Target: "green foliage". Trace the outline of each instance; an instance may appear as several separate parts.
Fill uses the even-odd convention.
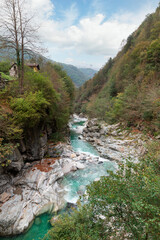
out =
[[[54,69],[53,64],[45,63],[42,68],[41,73],[36,73],[32,71],[26,67],[25,71],[24,80],[24,94],[20,95],[19,90],[18,81],[12,81],[7,85],[5,89],[0,92],[0,96],[2,103],[0,106],[0,132],[4,139],[17,139],[21,138],[22,134],[25,134],[27,128],[32,128],[39,125],[48,124],[53,128],[54,133],[55,133],[64,129],[68,121],[71,112],[74,95],[74,86],[70,78],[66,74],[65,72],[60,69],[57,70],[57,73]]]
[[[1,61],[0,64],[0,72],[4,72],[3,73],[8,75],[9,73],[10,66],[10,62],[6,61]]]
[[[85,204],[69,215],[60,216],[60,218],[53,225],[53,227],[46,236],[44,240],[51,240],[60,239],[64,240],[69,239],[82,240],[89,239],[93,240],[95,239],[104,240],[115,239],[113,240],[121,239],[119,240],[130,239],[136,240],[143,239],[150,239],[155,240],[159,239],[160,219],[160,204],[159,200],[160,196],[160,178],[159,157],[160,151],[158,142],[153,143],[148,147],[149,151],[146,157],[142,159],[139,163],[134,163],[128,160],[125,164],[120,164],[116,173],[109,171],[109,176],[102,177],[99,181],[94,182],[87,187],[87,196],[85,199]]]
[[[122,93],[120,93],[116,96],[118,97],[113,98],[111,102],[110,108],[107,110],[110,110],[106,112],[106,116],[107,120],[111,123],[115,123],[117,118],[121,118],[119,117],[123,114],[124,106],[124,94]]]
[[[127,52],[132,46],[134,42],[134,39],[132,35],[131,35],[127,38],[127,42],[124,47],[124,52]]]
[[[95,215],[99,213],[106,217],[107,223],[112,222],[113,228],[111,229],[106,224],[106,236],[116,236],[117,231],[124,236],[126,233],[130,233],[129,239],[158,239],[159,237],[160,217],[159,219],[160,209],[160,205],[159,201],[160,193],[160,188],[158,170],[158,164],[156,160],[148,156],[145,160],[143,160],[138,164],[134,164],[129,161],[125,165],[121,165],[119,170],[115,173],[110,172],[110,177],[102,177],[100,181],[94,183],[88,187],[89,201],[92,205],[95,211]]]
[[[65,214],[59,217],[57,221],[53,224],[53,229],[51,229],[45,237],[44,240],[72,240],[70,239],[79,240],[92,240],[103,239],[100,232],[102,227],[100,223],[98,223],[94,222],[94,213],[93,213],[91,208],[84,206],[85,207],[79,206],[79,209],[72,212],[71,215]]]
[[[12,141],[14,139],[19,139],[21,138],[22,130],[13,120],[12,114],[12,110],[10,108],[9,104],[5,102],[3,104],[3,101],[0,105],[0,136],[6,140],[8,141]]]
[[[151,121],[153,118],[153,112],[150,110],[146,110],[148,111],[144,111],[143,114],[143,119],[147,121]]]
[[[153,41],[148,49],[147,54],[147,61],[152,68],[152,69],[159,70],[160,66],[160,39],[156,39],[158,40]]]
[[[50,139],[51,140],[56,143],[61,142],[65,142],[65,133],[63,132],[58,131],[58,132],[51,134]]]
[[[116,84],[114,80],[112,81],[111,82],[109,88],[109,94],[111,97],[115,97],[117,94]]]
[[[149,38],[151,35],[151,31],[153,23],[153,15],[152,14],[148,14],[145,21],[145,28],[144,26],[145,34],[145,38]]]
[[[58,74],[61,78],[64,83],[66,90],[72,102],[74,99],[74,92],[75,90],[74,85],[70,77],[68,77],[66,73],[62,68],[60,65],[56,64],[54,64],[53,67]]]
[[[42,92],[40,91],[34,92],[36,93],[29,92],[29,94],[25,94],[23,97],[19,98],[14,98],[11,100],[11,104],[10,104],[13,111],[14,111],[13,116],[15,123],[16,123],[21,126],[26,127],[32,127],[39,124],[40,122],[41,121],[47,117],[47,110],[50,105],[50,104],[44,97]]]
[[[10,80],[8,81],[13,80],[15,79],[15,78],[5,74],[2,72],[0,72],[1,73],[1,77],[6,80]]]
[[[5,143],[3,140],[5,139],[1,138],[0,139],[0,167],[4,167],[3,168],[8,166],[11,162],[11,161],[9,157],[13,152],[14,150],[17,146],[17,145],[10,143]]]
[[[36,73],[32,71],[33,72],[26,72],[24,82],[24,91],[26,92],[30,92],[41,91],[44,97],[50,102],[54,102],[59,99],[57,98],[59,97],[54,88],[49,78],[40,73]]]
[[[97,94],[107,81],[110,70],[114,63],[111,57],[104,67],[99,72],[95,74],[93,78],[86,82],[84,84],[80,89],[81,90],[77,92],[75,102],[76,100],[75,109],[77,112],[81,112],[83,108],[83,112],[87,113],[86,112],[86,110],[84,110],[88,108],[81,106],[83,107],[80,107],[82,103],[86,104],[86,101],[89,101],[89,98],[93,96],[91,95]],[[94,115],[94,113],[93,112],[89,110],[92,115]],[[104,113],[103,114],[104,116]]]
[[[151,31],[151,37],[154,41],[155,40],[159,37],[160,33],[159,31],[160,27],[160,21],[158,21],[154,26]]]

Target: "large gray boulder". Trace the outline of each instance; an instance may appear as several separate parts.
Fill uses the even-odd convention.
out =
[[[11,171],[19,172],[22,168],[24,165],[23,157],[22,156],[18,148],[16,148],[13,153],[14,154],[10,155],[9,159],[11,160],[11,164],[8,166],[8,170],[13,170]]]

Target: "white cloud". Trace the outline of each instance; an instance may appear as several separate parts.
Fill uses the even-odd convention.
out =
[[[97,14],[91,17],[85,17],[79,20],[78,24],[74,24],[74,22],[78,16],[78,11],[74,3],[69,9],[66,9],[63,20],[59,21],[49,18],[43,18],[43,23],[40,29],[40,33],[43,39],[53,45],[60,49],[71,49],[76,51],[80,53],[84,53],[92,55],[101,55],[114,56],[117,52],[123,39],[125,39],[135,30],[145,17],[145,15],[153,10],[149,4],[144,8],[140,10],[136,14],[129,12],[125,12],[112,16],[112,18],[108,19],[102,14]],[[52,5],[51,1],[47,0],[48,4],[48,9],[50,9],[49,6]],[[93,4],[98,4],[99,1],[95,0]],[[41,0],[42,4],[46,0]],[[39,0],[31,0],[34,2]],[[53,6],[52,9],[53,12]]]
[[[37,15],[38,13],[38,17],[41,21],[42,18],[48,18],[53,15],[54,7],[54,5],[51,0],[28,0],[26,1],[28,4],[28,8],[31,10],[36,11]]]
[[[75,3],[73,3],[70,7],[62,12],[63,16],[63,19],[65,19],[61,22],[63,23],[63,27],[65,26],[67,27],[73,24],[76,19],[77,19],[79,14],[78,15],[78,10]]]
[[[66,58],[65,61],[65,63],[69,64],[73,64],[74,60],[71,58]]]
[[[96,59],[103,59],[103,61],[110,56],[113,57],[117,53],[121,43],[123,39],[126,39],[139,25],[144,19],[147,14],[155,10],[149,0],[143,8],[138,10],[136,13],[128,12],[121,12],[113,15],[111,18],[107,19],[105,15],[99,10],[102,8],[100,0],[94,0],[92,3],[92,7],[94,6],[97,11],[93,12],[92,16],[79,18],[79,13],[77,7],[75,3],[71,5],[64,11],[60,11],[60,19],[55,18],[56,9],[52,1],[53,0],[25,0],[28,2],[29,10],[33,9],[37,13],[36,20],[40,25],[39,33],[42,39],[48,47],[51,56],[56,60],[58,60],[54,58],[54,53],[63,55],[62,52],[68,53],[69,51],[74,53],[73,54],[71,59],[70,56],[65,56],[63,61],[68,62],[76,62],[75,56],[80,56],[80,55],[84,57],[89,56],[90,63],[96,65]],[[92,63],[92,58],[94,58]],[[83,59],[80,60],[83,62]],[[83,0],[84,2],[87,0]]]

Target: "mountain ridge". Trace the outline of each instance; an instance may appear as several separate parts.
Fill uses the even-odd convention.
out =
[[[143,125],[156,135],[160,134],[160,70],[160,5],[156,10],[156,12],[148,15],[147,16],[138,29],[129,36],[126,43],[122,49],[113,60],[110,58],[103,68],[98,71],[93,78],[86,82],[84,84],[78,91],[76,101],[76,111],[85,113],[92,117],[98,117],[110,123],[123,122],[129,127],[132,126],[138,126],[138,128],[142,130],[144,129]]]

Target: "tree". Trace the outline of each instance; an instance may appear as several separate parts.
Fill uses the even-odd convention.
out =
[[[18,77],[20,85],[20,90],[21,94],[23,92],[24,70],[24,60],[25,54],[33,54],[33,51],[36,52],[38,51],[38,47],[36,46],[35,41],[37,39],[36,34],[38,28],[32,26],[33,24],[34,15],[29,15],[27,9],[28,9],[26,0],[3,0],[0,7],[1,8],[0,13],[0,28],[1,32],[0,41],[0,47],[1,49],[5,48],[9,50],[11,49],[13,54],[13,52],[14,52],[16,56],[16,61],[18,69]]]

